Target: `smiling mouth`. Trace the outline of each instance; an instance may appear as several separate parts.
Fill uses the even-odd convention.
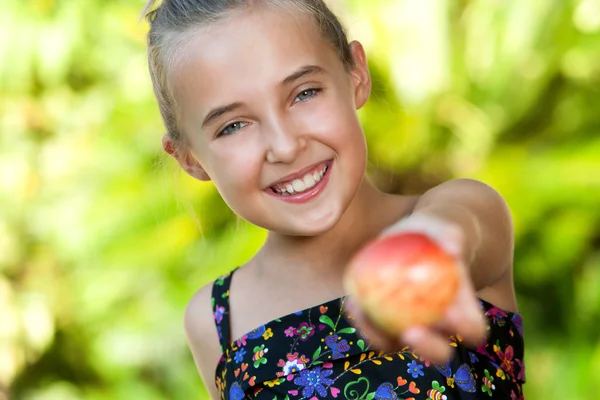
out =
[[[324,177],[330,165],[330,161],[323,162],[305,174],[289,181],[284,181],[270,187],[272,191],[279,195],[286,196],[290,196],[296,194],[300,194],[308,191],[318,184]]]

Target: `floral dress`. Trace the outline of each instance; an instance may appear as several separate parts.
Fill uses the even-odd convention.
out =
[[[522,385],[525,381],[523,358],[524,347],[521,315],[502,310],[482,300],[480,304],[489,322],[488,340],[478,348],[471,348],[462,343],[460,336],[450,336],[449,344],[454,347],[452,359],[440,365],[429,364],[407,347],[396,353],[383,353],[369,348],[368,340],[349,323],[350,317],[343,313],[344,297],[273,320],[232,341],[229,332],[229,290],[232,272],[216,280],[213,286],[213,310],[223,354],[216,368],[216,385],[222,399],[310,400],[323,399],[415,399],[449,400],[454,399],[523,399]]]

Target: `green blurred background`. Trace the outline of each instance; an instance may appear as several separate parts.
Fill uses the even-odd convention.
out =
[[[0,399],[202,399],[206,396],[185,343],[181,318],[187,301],[198,288],[250,257],[264,239],[264,232],[237,219],[226,207],[211,184],[192,181],[160,153],[161,124],[145,62],[145,23],[138,22],[141,0],[1,0],[0,31]],[[513,210],[516,228],[515,278],[521,310],[525,319],[527,378],[525,389],[527,399],[592,399],[600,396],[592,382],[600,373],[600,130],[600,0],[331,0],[353,37],[362,40],[368,50],[374,82],[373,98],[361,114],[370,147],[370,175],[384,191],[417,193],[452,177],[472,177],[490,183],[504,195]]]

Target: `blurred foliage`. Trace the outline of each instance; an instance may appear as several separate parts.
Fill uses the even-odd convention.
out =
[[[145,23],[138,22],[142,0],[3,0],[0,16],[0,399],[191,399],[206,396],[183,338],[182,315],[187,301],[198,288],[251,256],[264,239],[264,232],[235,218],[210,184],[191,181],[160,153],[161,120],[153,97],[145,60]],[[600,215],[600,0],[339,0],[331,2],[355,37],[364,42],[369,54],[374,83],[373,98],[361,113],[370,148],[370,174],[382,189],[392,192],[418,192],[458,175],[481,179],[501,191],[514,212],[516,234],[515,279],[526,332],[528,379],[525,389],[527,399],[590,399],[599,395],[591,382],[600,370]]]

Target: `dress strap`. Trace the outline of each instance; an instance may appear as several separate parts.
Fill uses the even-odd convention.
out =
[[[235,270],[234,270],[229,273],[220,277],[213,283],[212,290],[212,303],[213,315],[218,334],[222,352],[224,353],[229,346],[231,340],[230,335],[230,308],[229,299],[231,279]]]

